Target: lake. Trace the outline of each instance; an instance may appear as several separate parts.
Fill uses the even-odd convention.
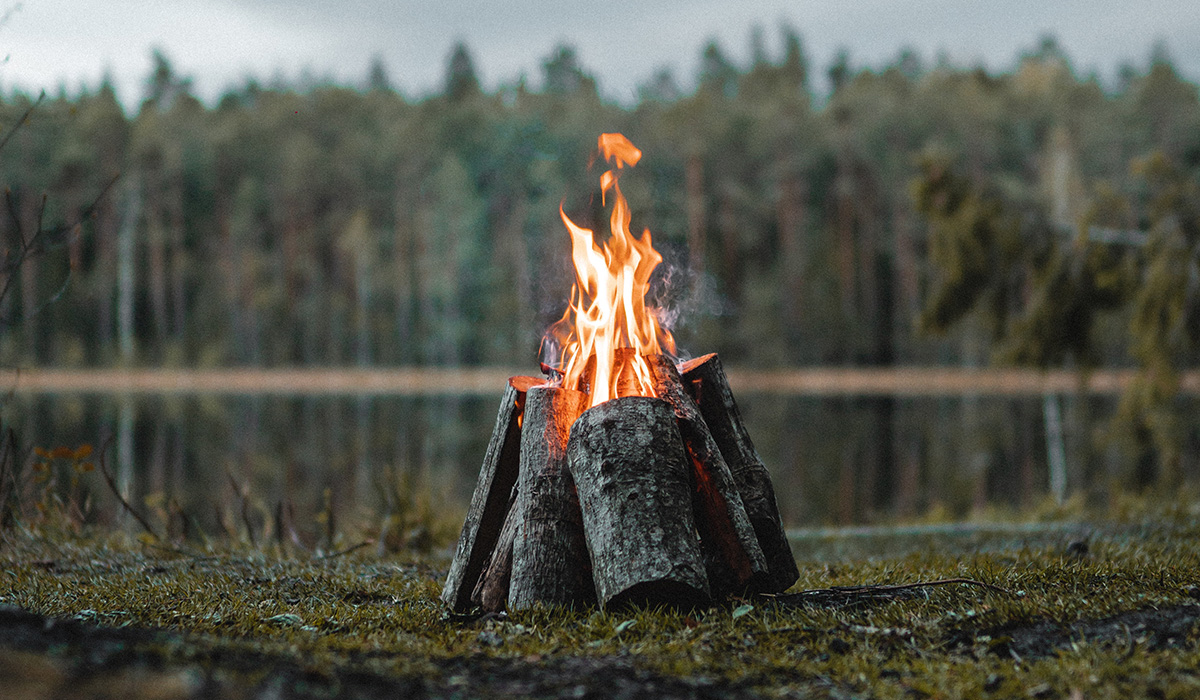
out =
[[[110,373],[43,374],[25,373],[5,400],[0,417],[30,447],[106,445],[105,460],[134,503],[175,503],[208,527],[218,527],[215,504],[230,503],[240,492],[264,515],[285,502],[303,524],[332,504],[334,513],[371,514],[395,508],[396,494],[414,486],[432,495],[434,507],[461,511],[470,497],[494,421],[506,373],[502,371],[315,371],[304,373],[171,374],[171,381]],[[1117,446],[1098,445],[1094,437],[1114,410],[1120,375],[1085,395],[1074,392],[1071,376],[1017,374],[957,372],[897,379],[897,373],[829,372],[778,374],[730,371],[732,385],[754,443],[773,476],[781,512],[788,527],[870,523],[926,515],[954,518],[993,508],[1020,508],[1080,491],[1096,495],[1128,479],[1134,466]],[[101,479],[89,476],[85,486],[98,502],[106,496]],[[1200,429],[1192,417],[1184,421],[1189,445],[1200,441]],[[1180,415],[1198,416],[1196,396],[1187,394]]]

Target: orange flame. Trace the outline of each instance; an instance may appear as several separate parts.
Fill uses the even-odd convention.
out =
[[[562,348],[555,367],[563,376],[563,386],[590,392],[589,407],[620,396],[654,396],[651,373],[642,356],[675,352],[672,335],[660,326],[654,311],[645,305],[650,276],[663,257],[653,248],[650,231],[646,229],[638,239],[629,230],[631,216],[629,206],[619,187],[618,178],[623,168],[637,164],[642,154],[627,138],[616,132],[599,136],[599,150],[612,167],[601,175],[602,202],[606,203],[609,190],[613,195],[609,240],[600,245],[596,242],[593,231],[575,225],[560,208],[560,215],[570,234],[576,279],[566,313],[546,334]]]

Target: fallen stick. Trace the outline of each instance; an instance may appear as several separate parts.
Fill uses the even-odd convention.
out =
[[[785,594],[763,594],[761,597],[769,601],[789,605],[819,604],[824,603],[852,604],[861,600],[869,600],[893,598],[897,594],[925,588],[957,584],[973,585],[1010,596],[1014,595],[1012,591],[993,584],[966,578],[949,578],[905,584],[881,584],[842,586],[820,589],[811,589]]]

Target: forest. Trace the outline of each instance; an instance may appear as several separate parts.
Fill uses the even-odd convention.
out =
[[[813,67],[799,33],[785,26],[771,42],[756,32],[748,65],[739,65],[714,41],[704,46],[694,82],[662,71],[627,105],[608,100],[569,44],[544,58],[541,77],[483,89],[465,44],[450,51],[441,92],[414,99],[395,89],[381,61],[356,85],[252,80],[206,105],[168,57],[157,51],[137,109],[121,105],[111,84],[48,96],[0,91],[0,125],[10,139],[0,151],[0,186],[6,188],[0,304],[0,367],[535,366],[542,332],[564,310],[572,281],[568,240],[558,209],[587,227],[601,214],[592,159],[598,133],[620,131],[642,149],[645,157],[622,182],[637,230],[648,228],[666,259],[653,292],[684,353],[718,352],[739,367],[961,365],[1012,364],[1034,367],[1137,367],[1141,374],[1119,409],[1133,445],[1179,472],[1181,458],[1200,442],[1173,417],[1179,374],[1200,361],[1200,93],[1160,46],[1143,65],[1122,66],[1112,81],[1079,72],[1052,37],[1044,38],[1003,72],[925,59],[905,49],[887,66],[859,66],[843,51],[827,67]],[[57,231],[29,249],[30,232]]]

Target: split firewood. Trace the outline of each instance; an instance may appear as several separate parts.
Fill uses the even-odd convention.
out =
[[[767,565],[756,533],[748,516],[732,474],[697,405],[685,390],[680,376],[673,362],[663,355],[646,356],[654,382],[655,394],[669,403],[675,415],[682,440],[694,473],[697,522],[704,551],[709,580],[714,597],[720,598],[732,594],[763,592],[772,587]]]
[[[469,607],[479,607],[485,612],[499,612],[505,609],[511,578],[513,545],[519,522],[519,510],[511,503],[498,537],[484,565],[478,581],[471,592]],[[515,489],[512,494],[514,502],[516,495]]]
[[[454,611],[461,612],[470,607],[472,594],[496,543],[510,506],[519,469],[520,423],[526,392],[532,387],[544,383],[544,379],[518,376],[510,379],[500,404],[496,422],[480,471],[477,483],[442,594],[442,601]]]
[[[567,463],[567,445],[571,426],[587,405],[588,396],[581,392],[555,387],[534,387],[527,392],[522,429],[520,466],[514,510],[517,522],[512,552],[512,570],[507,597],[509,610],[522,610],[538,605],[555,605],[578,608],[596,603],[578,496]]]
[[[685,387],[695,401],[708,428],[732,474],[746,511],[763,552],[770,574],[770,586],[762,592],[779,593],[791,587],[798,579],[799,573],[782,524],[771,479],[767,469],[754,447],[730,388],[721,363],[716,354],[709,354],[683,363],[679,368]]]
[[[664,604],[685,608],[703,606],[711,599],[692,508],[691,479],[671,406],[663,400],[646,397],[624,397],[607,401],[584,412],[572,426],[567,448],[569,469],[577,487],[597,597],[601,605],[610,609],[633,603]]]

